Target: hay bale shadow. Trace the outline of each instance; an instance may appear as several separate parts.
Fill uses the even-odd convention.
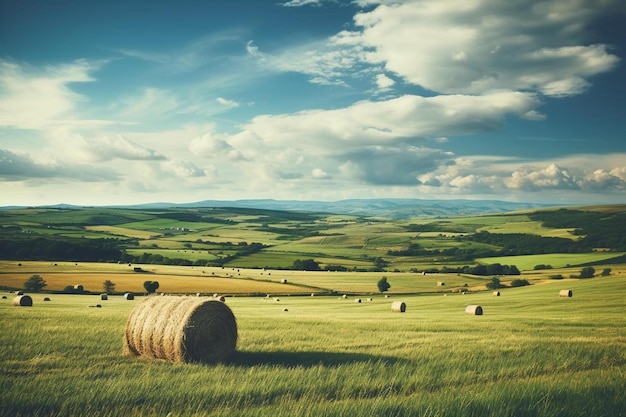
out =
[[[230,364],[249,367],[263,365],[279,366],[288,368],[299,367],[311,367],[321,365],[325,367],[337,367],[348,364],[361,363],[384,362],[388,364],[393,364],[404,361],[403,359],[395,357],[357,353],[339,352],[327,352],[315,351],[293,352],[284,351],[272,352],[247,352],[237,351],[234,357],[230,360]]]

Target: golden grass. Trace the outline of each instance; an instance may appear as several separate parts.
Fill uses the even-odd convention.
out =
[[[97,226],[85,226],[85,229],[89,231],[100,232],[116,235],[123,236],[140,239],[149,239],[160,235],[160,233],[156,233],[154,232],[121,227],[105,225],[99,225]]]

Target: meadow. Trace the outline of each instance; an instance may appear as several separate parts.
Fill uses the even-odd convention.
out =
[[[626,416],[626,341],[625,324],[626,275],[620,272],[608,277],[579,280],[542,281],[527,287],[503,289],[499,298],[489,291],[424,295],[372,295],[372,301],[354,302],[354,297],[285,295],[278,301],[261,297],[227,297],[226,302],[236,316],[239,329],[238,352],[231,362],[214,365],[178,364],[121,355],[123,329],[129,313],[142,297],[130,302],[116,295],[103,302],[97,295],[33,294],[33,307],[12,307],[10,294],[0,301],[0,376],[0,415],[23,416],[402,416],[580,416]],[[399,299],[407,303],[406,313],[391,313],[390,303]],[[480,304],[484,310],[482,317],[463,313],[468,304]],[[572,289],[572,298],[558,298],[559,289]]]

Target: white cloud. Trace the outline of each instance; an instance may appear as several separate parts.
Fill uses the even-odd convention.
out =
[[[376,84],[381,91],[387,91],[391,89],[391,88],[395,83],[395,81],[384,74],[378,74],[376,77]]]
[[[190,162],[186,161],[178,160],[170,160],[164,161],[161,165],[163,170],[165,171],[174,173],[177,177],[183,178],[196,177],[202,177],[206,176],[205,171],[199,168],[194,164]]]
[[[316,168],[311,171],[311,177],[315,179],[328,179],[332,178],[328,173],[323,170],[319,168]]]
[[[218,97],[216,100],[218,103],[226,107],[231,108],[235,108],[240,106],[240,103],[237,102],[232,100],[226,99],[222,97]]]
[[[165,156],[156,151],[133,142],[123,136],[119,135],[113,137],[107,136],[103,136],[92,138],[87,138],[80,135],[76,134],[65,138],[63,141],[58,141],[55,146],[59,152],[53,152],[61,158],[86,162],[104,162],[116,159],[125,160],[143,160],[147,161],[164,160]]]
[[[510,2],[487,0],[468,2],[461,0],[446,1],[427,0],[399,2],[360,2],[383,4],[373,10],[355,15],[355,22],[362,30],[352,35],[367,53],[368,62],[382,65],[408,82],[441,93],[481,94],[492,89],[535,90],[551,96],[577,95],[588,87],[587,78],[611,70],[617,63],[619,58],[610,54],[605,45],[586,45],[587,25],[601,13],[607,14],[619,7],[619,1],[589,2],[574,1],[537,3],[533,0]]]
[[[243,131],[231,137],[228,142],[232,144],[242,135],[250,138],[249,142],[272,147],[288,146],[315,154],[335,154],[369,145],[379,145],[392,144],[403,138],[412,138],[436,135],[460,135],[492,130],[500,125],[504,117],[511,115],[523,115],[538,105],[534,97],[528,94],[503,91],[481,96],[446,96],[426,97],[407,95],[398,98],[376,102],[364,101],[345,108],[334,110],[313,110],[287,115],[264,115],[253,118],[251,122],[243,126]],[[247,148],[255,150],[253,146]]]
[[[88,100],[70,88],[71,83],[81,83],[94,81],[91,75],[101,64],[91,63],[84,60],[78,60],[71,63],[40,68],[4,60],[0,60],[0,127],[10,127],[22,129],[42,129],[55,124],[61,124],[76,118],[75,112],[78,104]]]
[[[319,6],[324,1],[322,0],[291,0],[284,3],[278,3],[282,6],[287,7],[300,7],[309,5],[314,6]]]

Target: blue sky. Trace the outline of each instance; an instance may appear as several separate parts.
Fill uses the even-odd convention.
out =
[[[500,1],[496,0],[274,0],[150,1],[0,0],[0,205],[37,205],[63,203],[95,205],[265,198],[331,201],[350,198],[492,199],[563,204],[626,203],[626,4],[621,0]]]

